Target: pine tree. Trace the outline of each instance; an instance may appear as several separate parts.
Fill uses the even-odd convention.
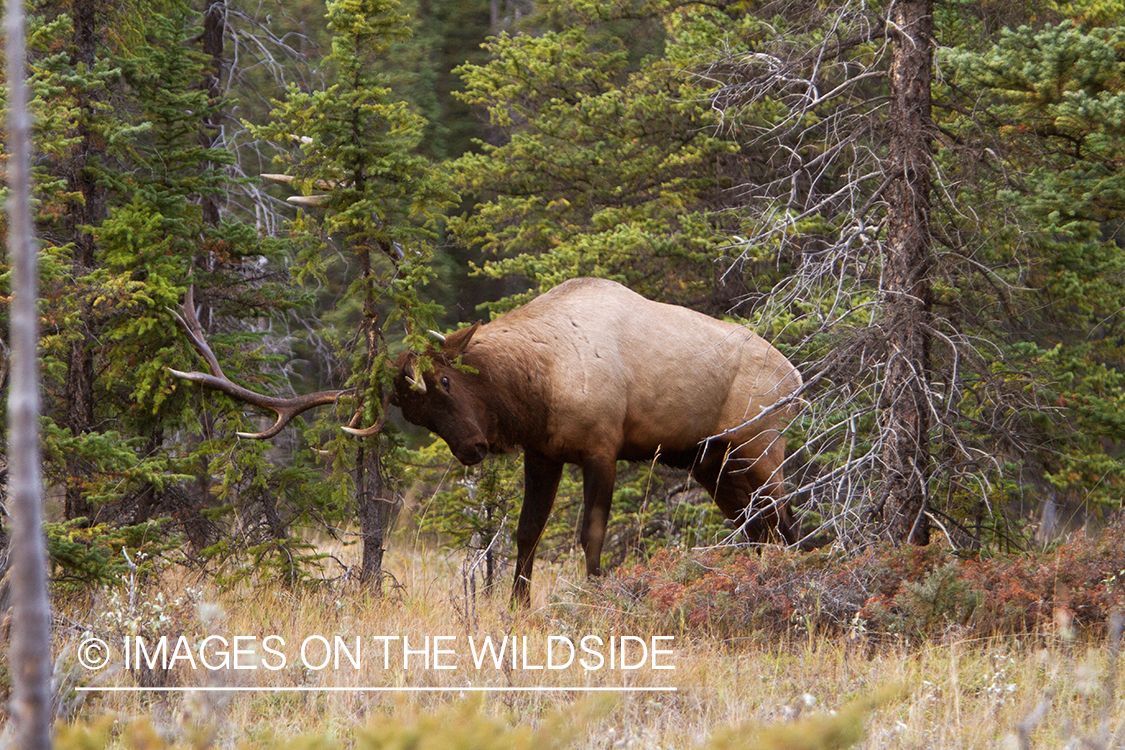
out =
[[[893,541],[927,545],[930,525],[928,496],[931,467],[930,449],[932,344],[934,338],[932,232],[930,223],[933,165],[932,138],[933,0],[905,0],[894,3],[888,27],[892,43],[890,70],[889,149],[885,176],[887,253],[883,307],[890,354],[886,362],[887,373],[881,397],[884,487],[875,512],[882,526],[881,533]]]
[[[432,323],[434,308],[421,300],[421,289],[432,276],[432,235],[423,223],[453,197],[429,163],[416,154],[425,122],[384,85],[383,58],[390,43],[409,33],[406,19],[389,0],[342,0],[328,4],[328,20],[333,48],[326,61],[334,81],[326,90],[304,93],[293,86],[271,115],[272,123],[255,131],[280,145],[285,171],[299,188],[329,192],[302,202],[316,206],[315,215],[301,215],[291,225],[291,232],[303,238],[305,249],[295,272],[297,280],[324,282],[340,290],[332,322],[351,373],[345,385],[355,393],[356,409],[351,427],[374,425],[353,451],[353,438],[335,437],[326,446],[336,457],[334,466],[337,473],[349,472],[350,482],[339,485],[352,495],[359,516],[364,547],[360,578],[374,586],[380,586],[385,534],[398,508],[388,464],[393,448],[391,434],[384,428],[390,378],[386,326],[403,321],[409,345],[422,349],[425,343],[424,329]],[[338,241],[348,260],[344,268],[332,266]]]
[[[144,449],[145,440],[135,432],[132,417],[147,419],[146,399],[134,400],[133,395],[152,390],[152,378],[164,379],[159,371],[112,360],[122,339],[160,327],[167,288],[169,267],[121,267],[122,255],[105,247],[102,232],[114,232],[111,211],[124,206],[124,195],[134,187],[130,178],[112,172],[132,157],[131,148],[148,128],[131,120],[133,114],[114,110],[109,103],[115,95],[134,102],[123,75],[124,48],[109,46],[101,35],[107,21],[121,12],[117,4],[79,2],[67,5],[44,4],[32,23],[30,68],[35,99],[31,102],[40,124],[36,131],[38,208],[37,229],[42,241],[44,396],[44,471],[49,481],[65,490],[65,513],[72,526],[92,526],[86,539],[97,539],[103,522],[124,526],[137,521],[130,509],[144,486],[162,485],[177,472],[164,458]],[[160,227],[144,221],[136,230],[134,248]],[[123,38],[135,39],[141,28],[128,22],[120,24]]]
[[[610,277],[663,300],[691,303],[712,313],[726,313],[744,287],[727,284],[721,260],[734,201],[728,189],[743,160],[714,114],[679,70],[695,55],[701,39],[722,37],[727,20],[721,12],[707,9],[680,10],[660,4],[645,7],[640,22],[614,21],[615,8],[581,9],[560,2],[543,9],[562,28],[538,34],[501,34],[489,41],[490,63],[462,66],[465,100],[487,111],[492,127],[506,134],[499,144],[480,143],[480,153],[467,154],[453,164],[459,185],[477,200],[475,208],[450,222],[457,240],[486,254],[479,271],[493,277],[526,277],[539,292],[575,275]],[[639,57],[644,38],[649,50],[665,54]]]
[[[210,302],[237,316],[254,315],[289,304],[275,273],[272,286],[260,260],[277,253],[277,243],[263,242],[253,229],[224,217],[206,217],[208,201],[226,196],[227,176],[219,166],[230,163],[230,153],[200,142],[200,128],[221,106],[201,85],[208,59],[196,53],[190,41],[200,20],[185,1],[144,5],[139,14],[131,3],[43,3],[32,25],[30,66],[37,123],[37,228],[43,244],[44,470],[49,482],[65,490],[67,523],[49,525],[54,562],[68,574],[91,580],[109,579],[125,562],[99,548],[148,543],[162,549],[177,542],[154,532],[151,523],[175,515],[196,553],[217,541],[215,524],[203,515],[216,502],[208,483],[191,479],[215,468],[229,477],[249,474],[222,465],[199,468],[207,454],[191,436],[200,422],[189,390],[172,388],[166,366],[183,366],[187,352],[169,308],[177,305],[191,279]],[[261,373],[261,358],[254,354],[238,364]],[[242,420],[241,411],[227,407],[216,418]],[[209,259],[206,268],[196,263],[201,255]]]
[[[1027,303],[1006,321],[1005,334],[1038,377],[1044,406],[1035,426],[1047,436],[1024,455],[1026,480],[1050,508],[1063,501],[1084,505],[1096,512],[1120,507],[1120,489],[1125,479],[1125,466],[1117,455],[1125,434],[1120,416],[1125,400],[1122,345],[1125,266],[1121,229],[1125,214],[1125,140],[1120,117],[1125,108],[1125,31],[1117,16],[1099,4],[1073,3],[1067,11],[1086,23],[1071,21],[1003,29],[988,47],[950,52],[957,88],[984,97],[984,115],[963,115],[953,122],[958,131],[982,132],[992,139],[991,161],[1006,174],[1000,196],[1020,222],[1019,243],[1013,243],[1019,268],[1010,283],[1027,289]]]

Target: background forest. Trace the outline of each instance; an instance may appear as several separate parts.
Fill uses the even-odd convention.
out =
[[[290,747],[952,747],[1121,746],[1125,731],[1116,689],[1125,621],[1125,550],[1122,546],[1125,151],[1125,6],[1120,0],[828,1],[501,0],[31,0],[27,29],[34,129],[34,221],[40,256],[41,431],[53,597],[34,635],[53,638],[54,663],[33,674],[12,658],[0,663],[1,747],[9,743],[31,682],[59,748]],[[465,472],[434,437],[405,424],[390,404],[390,364],[399,353],[582,274],[613,278],[650,297],[746,322],[800,366],[804,408],[789,429],[791,496],[813,551],[731,549],[737,537],[685,476],[654,466],[621,467],[603,581],[580,580],[572,563],[540,565],[533,608],[515,613],[489,591],[506,564],[522,476],[518,456]],[[675,642],[674,670],[565,675],[495,663],[495,671],[399,671],[369,660],[350,672],[308,667],[257,673],[129,658],[130,643],[171,637],[188,661],[217,633],[306,644],[308,634],[425,641],[435,633],[534,639],[632,633]],[[29,381],[8,326],[14,317],[13,247],[0,258],[0,389]],[[543,551],[565,556],[574,535],[578,479],[567,475]],[[23,183],[16,150],[5,154],[4,193]],[[589,689],[616,694],[605,704],[573,700]],[[5,510],[0,541],[5,568],[11,527]],[[106,660],[91,666],[87,644],[103,645]],[[1108,524],[1109,533],[1057,535]]]
[[[810,535],[854,550],[875,541],[944,543],[958,549],[1022,549],[1051,538],[1063,522],[1105,519],[1120,509],[1123,477],[1125,302],[1125,7],[1117,0],[994,2],[766,2],[363,0],[307,1],[69,0],[31,3],[29,61],[35,113],[36,230],[41,246],[44,472],[54,503],[48,537],[56,582],[77,587],[119,580],[137,551],[147,560],[172,550],[229,582],[264,574],[290,580],[344,574],[379,587],[387,532],[407,502],[422,526],[487,552],[490,572],[506,548],[493,540],[518,508],[519,461],[498,461],[468,476],[431,437],[406,427],[388,404],[388,362],[405,347],[424,348],[428,329],[448,330],[509,307],[574,275],[611,277],[652,298],[746,321],[800,366],[808,407],[790,434],[792,493]],[[681,476],[637,466],[618,484],[613,561],[666,542],[715,543],[727,536],[717,514]],[[172,376],[202,368],[194,325],[228,378],[256,392],[288,398],[298,418],[263,441],[238,436],[274,430],[259,410]],[[316,543],[327,538],[363,544],[361,565],[341,568]],[[577,503],[560,497],[557,537],[570,537]],[[340,425],[368,429],[360,439],[341,432]]]

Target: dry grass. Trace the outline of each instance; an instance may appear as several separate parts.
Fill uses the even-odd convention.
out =
[[[511,613],[505,597],[468,599],[459,563],[417,548],[408,555],[389,555],[386,564],[402,585],[380,600],[341,583],[296,592],[267,583],[225,592],[171,568],[141,591],[133,606],[104,594],[90,601],[61,602],[58,613],[72,627],[60,630],[61,670],[68,685],[137,686],[139,676],[113,666],[96,673],[78,666],[75,648],[88,628],[116,646],[134,629],[199,643],[206,635],[283,637],[288,662],[283,669],[189,669],[183,660],[171,672],[140,676],[154,686],[265,687],[260,692],[231,692],[63,694],[68,723],[91,722],[108,713],[119,728],[134,719],[149,719],[157,734],[185,746],[266,746],[274,739],[316,734],[350,747],[357,729],[375,721],[437,715],[448,725],[463,721],[466,711],[506,726],[537,726],[550,720],[565,728],[562,747],[753,748],[846,747],[854,739],[839,727],[866,728],[857,748],[889,748],[1120,747],[1125,706],[1117,697],[1114,655],[1103,643],[1051,635],[966,640],[951,632],[943,641],[914,647],[867,643],[862,637],[829,637],[795,628],[788,639],[737,638],[722,640],[693,631],[653,633],[642,617],[633,617],[576,579],[578,565],[544,566],[536,573],[536,607],[529,613]],[[521,662],[476,670],[466,639],[524,637],[532,648],[527,665],[543,664],[547,636],[566,636],[576,643],[583,636],[676,636],[668,645],[675,670],[524,669]],[[675,687],[677,692],[611,692],[586,729],[564,719],[584,695],[576,692],[466,692],[468,686],[500,688],[587,687]],[[311,636],[363,640],[362,666],[317,670],[298,664],[300,642]],[[409,638],[413,646],[440,635],[455,655],[440,655],[457,669],[424,668],[418,655],[404,671],[401,648],[390,647],[391,669],[384,669],[383,635]],[[371,687],[448,688],[449,692],[360,692]],[[115,729],[108,747],[127,746]],[[306,688],[309,692],[272,692],[278,688]],[[346,689],[339,692],[316,692],[326,686]]]

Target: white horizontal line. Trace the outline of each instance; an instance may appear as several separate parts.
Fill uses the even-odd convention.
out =
[[[120,686],[122,687],[75,687],[78,692],[187,692],[191,691],[210,692],[557,692],[561,691],[578,692],[679,692],[677,687],[592,687],[570,686],[538,687],[494,687],[476,686],[454,687],[396,687],[282,686],[278,687],[264,686],[184,686],[160,687]]]

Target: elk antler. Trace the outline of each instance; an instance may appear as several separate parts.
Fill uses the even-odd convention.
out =
[[[304,196],[291,196],[286,199],[289,204],[311,207],[316,207],[324,205],[329,201],[331,196],[323,194]],[[286,184],[292,184],[296,178],[290,175],[266,173],[262,173],[259,177],[268,181]],[[340,183],[318,180],[313,185],[319,190],[332,190],[348,183]]]
[[[357,428],[350,425],[340,427],[343,431],[355,437],[364,438],[371,437],[379,433],[382,429],[385,423],[385,418],[389,402],[389,397],[385,397],[383,403],[382,416],[372,425],[366,428]],[[353,418],[353,421],[357,421],[359,413]]]
[[[289,204],[312,208],[317,208],[325,205],[330,201],[332,195],[323,194],[289,196],[286,200]],[[396,241],[378,241],[379,249],[387,255],[397,264],[405,258],[404,250]],[[352,184],[346,180],[326,180],[322,179],[314,181],[313,186],[318,190],[332,191]],[[291,175],[272,173],[263,173],[259,176],[266,181],[290,185],[298,178]],[[303,144],[312,143],[311,139],[306,137],[293,135],[294,139]],[[376,215],[375,220],[381,226],[381,219]]]
[[[268,429],[257,433],[236,432],[239,437],[251,439],[266,439],[274,437],[295,417],[312,408],[333,403],[342,395],[353,392],[349,390],[324,391],[288,398],[279,398],[257,393],[237,385],[224,374],[218,361],[206,340],[196,313],[193,296],[193,287],[189,286],[184,299],[182,316],[172,311],[184,328],[192,342],[207,362],[211,373],[194,372],[184,372],[169,368],[169,372],[176,377],[200,384],[213,389],[221,391],[234,398],[245,403],[274,411],[278,416],[276,423]]]

